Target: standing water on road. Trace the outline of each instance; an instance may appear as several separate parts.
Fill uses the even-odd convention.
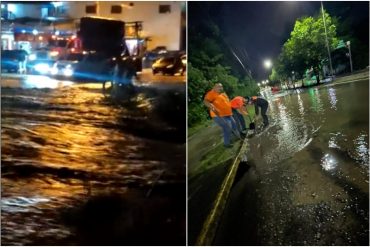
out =
[[[101,84],[77,84],[66,87],[46,88],[17,88],[3,87],[1,99],[2,109],[1,147],[2,169],[1,242],[5,245],[110,245],[185,244],[185,175],[185,86],[168,89],[138,88],[136,94],[129,100],[123,100],[102,94]]]
[[[214,243],[222,245],[368,245],[369,237],[369,90],[368,80],[356,82],[297,90],[293,93],[269,98],[270,104],[268,114],[271,119],[271,125],[264,131],[249,140],[248,164],[244,167],[247,172],[235,183],[216,238]]]

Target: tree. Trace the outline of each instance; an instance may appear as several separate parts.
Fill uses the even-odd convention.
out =
[[[241,74],[235,72],[235,68],[232,68],[233,64],[230,64],[231,59],[227,59],[230,55],[230,51],[222,36],[219,28],[211,19],[209,13],[213,13],[208,4],[201,3],[199,7],[197,4],[192,4],[189,13],[189,18],[188,41],[189,48],[188,49],[189,54],[188,73],[188,126],[192,127],[205,121],[208,116],[208,111],[203,103],[203,99],[206,92],[210,90],[215,83],[222,83],[225,91],[230,98],[238,95],[243,96],[255,95],[259,90],[258,86],[252,78],[248,77],[243,78]]]
[[[328,54],[327,51],[324,21],[320,13],[315,17],[307,17],[297,20],[289,38],[284,45],[280,57],[280,66],[282,66],[279,72],[286,76],[289,71],[294,72],[298,77],[302,78],[306,69],[312,68],[317,79],[317,85],[320,81],[319,74],[322,68],[322,61],[327,58]],[[338,39],[336,36],[336,27],[331,17],[324,10],[327,37],[330,49],[332,50],[338,45]]]

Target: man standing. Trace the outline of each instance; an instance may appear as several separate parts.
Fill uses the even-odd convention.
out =
[[[204,98],[204,103],[210,111],[210,114],[214,121],[222,128],[223,132],[224,142],[224,146],[228,148],[231,147],[231,132],[239,138],[237,130],[236,124],[232,116],[232,110],[228,96],[223,92],[223,87],[221,83],[216,83],[212,89],[207,92]]]
[[[246,100],[242,97],[240,96],[236,96],[230,101],[232,109],[234,120],[235,120],[239,131],[243,134],[247,133],[246,132],[246,124],[243,115],[248,115],[248,113],[245,107]]]
[[[245,98],[248,104],[254,104],[255,106],[255,110],[256,118],[259,114],[259,108],[261,108],[261,114],[263,119],[264,127],[264,128],[268,127],[269,123],[269,122],[268,118],[266,114],[268,107],[268,101],[262,98],[256,96],[248,97],[249,96],[245,97]]]

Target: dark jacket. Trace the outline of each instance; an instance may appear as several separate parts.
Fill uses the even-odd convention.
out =
[[[259,115],[259,108],[260,106],[262,110],[263,109],[266,108],[267,110],[268,105],[268,101],[262,98],[257,97],[257,98],[252,99],[252,101],[255,106],[255,114],[258,115]]]

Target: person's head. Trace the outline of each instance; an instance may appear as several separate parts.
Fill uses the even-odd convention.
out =
[[[251,102],[251,100],[249,96],[245,96],[244,98],[245,100],[245,104],[250,104]]]
[[[218,93],[224,92],[223,91],[223,87],[221,83],[216,83],[213,88],[213,90],[217,92]]]

